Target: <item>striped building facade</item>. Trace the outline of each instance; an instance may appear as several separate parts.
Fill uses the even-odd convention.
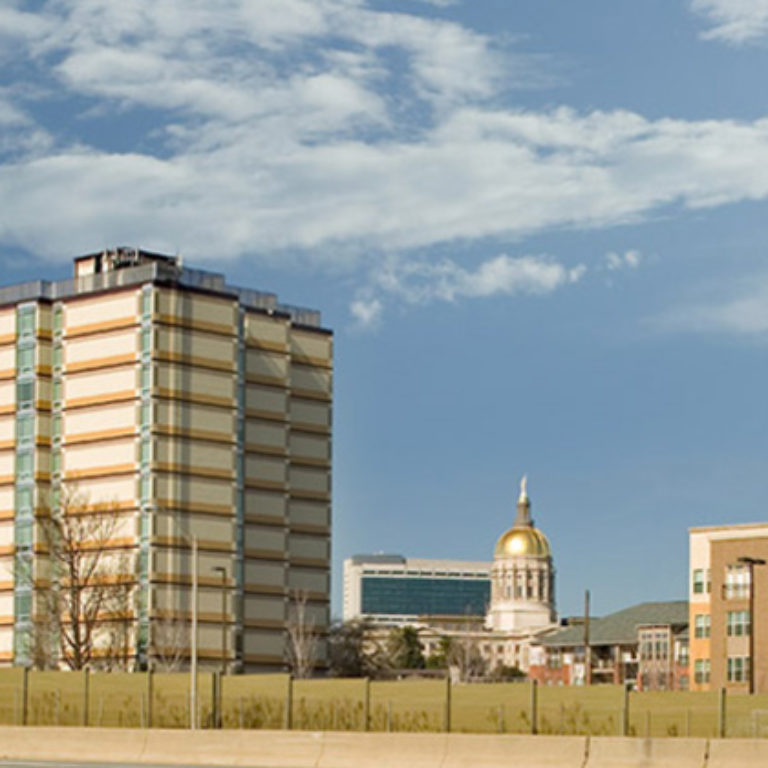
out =
[[[120,522],[109,548],[128,557],[133,581],[128,654],[133,666],[151,665],[160,648],[159,623],[192,621],[192,541],[198,545],[198,652],[201,665],[232,670],[284,669],[287,659],[286,631],[292,600],[299,594],[306,602],[306,618],[321,636],[329,622],[332,334],[321,327],[319,313],[279,304],[275,295],[228,286],[222,275],[184,268],[173,258],[128,248],[76,258],[74,279],[55,283],[39,281],[0,289],[0,663],[29,664],[39,592],[52,581],[39,519],[62,505],[62,494],[76,494],[85,514],[116,509]],[[189,661],[190,641],[186,638],[180,656]]]

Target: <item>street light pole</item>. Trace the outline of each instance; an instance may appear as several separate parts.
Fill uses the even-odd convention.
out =
[[[217,566],[212,569],[221,575],[221,617],[222,633],[221,637],[222,641],[221,649],[222,655],[222,675],[226,674],[227,666],[227,653],[226,655],[227,641],[226,610],[226,576],[227,572],[225,567]]]
[[[198,710],[197,702],[198,696],[198,682],[197,678],[198,660],[198,574],[199,567],[198,556],[198,537],[192,537],[192,617],[191,640],[190,681],[190,729],[197,730]]]
[[[743,556],[738,558],[738,562],[747,566],[749,574],[749,655],[750,665],[748,687],[749,694],[755,694],[756,671],[755,654],[755,597],[754,566],[767,564],[765,559]]]

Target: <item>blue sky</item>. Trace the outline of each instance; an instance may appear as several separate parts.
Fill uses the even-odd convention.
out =
[[[511,523],[520,475],[528,473],[534,518],[552,541],[558,572],[558,603],[563,614],[579,612],[586,587],[599,614],[639,601],[685,597],[688,526],[765,520],[768,272],[764,256],[768,191],[768,0],[592,0],[588,3],[492,0],[184,0],[3,0],[0,17],[0,283],[69,276],[71,256],[120,243],[185,255],[186,264],[225,271],[233,282],[279,292],[284,301],[318,307],[336,334],[334,473],[334,598],[339,609],[341,560],[354,553],[380,550],[424,557],[490,559],[495,539]]]

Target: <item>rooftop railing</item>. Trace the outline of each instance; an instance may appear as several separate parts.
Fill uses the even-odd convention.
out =
[[[231,295],[247,308],[279,312],[289,315],[294,323],[315,327],[321,327],[321,313],[315,310],[279,303],[275,294],[227,285],[222,274],[187,268],[164,262],[154,262],[146,264],[57,281],[36,280],[0,288],[0,306],[42,299],[53,301],[110,289],[142,284],[156,280],[170,281],[185,287],[197,288]]]

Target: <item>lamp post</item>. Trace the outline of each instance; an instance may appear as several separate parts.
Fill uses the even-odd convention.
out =
[[[191,613],[190,664],[190,690],[189,694],[190,718],[190,729],[196,730],[198,723],[198,681],[197,677],[198,663],[198,628],[199,556],[198,537],[178,531],[179,538],[191,545],[192,554],[191,573],[192,588],[191,603]]]
[[[766,565],[766,559],[743,556],[738,558],[738,563],[748,566],[749,578],[749,657],[750,663],[748,692],[752,695],[755,691],[756,672],[755,653],[755,598],[754,567],[757,565]]]
[[[191,640],[190,679],[190,729],[197,730],[198,708],[197,704],[198,684],[197,675],[198,665],[198,594],[199,580],[198,576],[199,566],[198,543],[197,537],[192,537],[192,617]]]
[[[226,577],[227,571],[225,567],[219,566],[215,566],[212,571],[219,573],[221,578],[221,606],[222,644],[221,648],[222,654],[222,675],[226,674],[227,665],[226,663],[227,657],[226,652],[227,642],[226,611]]]

